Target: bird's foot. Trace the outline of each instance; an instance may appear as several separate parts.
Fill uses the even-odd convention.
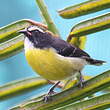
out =
[[[45,95],[43,99],[44,102],[47,102],[52,100],[51,95],[54,95],[56,92],[52,90],[53,91],[49,91],[48,94]]]
[[[82,72],[78,72],[80,73],[79,77],[77,77],[79,81],[78,84],[80,88],[84,88],[84,79],[81,73]]]
[[[78,84],[80,88],[84,88],[84,80],[80,80]]]
[[[80,88],[84,88],[85,85],[83,80],[81,83],[80,80],[76,85]]]
[[[55,93],[54,88],[61,82],[59,81],[55,84],[54,84],[52,88],[51,87],[47,95],[43,97],[45,98],[43,99],[45,103],[46,102],[52,100],[51,95],[55,94],[56,92]]]
[[[45,95],[43,98],[43,100],[45,103],[52,100],[51,96],[49,95]]]

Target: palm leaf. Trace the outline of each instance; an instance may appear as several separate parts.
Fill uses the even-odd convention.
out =
[[[22,94],[33,90],[34,89],[41,87],[49,83],[48,82],[48,81],[42,78],[38,77],[34,77],[32,78],[28,78],[21,80],[11,82],[4,85],[0,86],[0,101],[5,100],[8,98],[14,97],[14,96]]]
[[[110,0],[88,0],[88,1],[78,4],[70,6],[66,8],[59,11],[58,12],[61,17],[68,19],[81,16],[84,15],[92,13],[103,10],[109,8],[110,8]]]
[[[109,87],[110,81],[110,71],[107,71],[103,73],[93,78],[92,78],[84,83],[84,85],[85,85],[83,89],[79,88],[79,86],[78,85],[68,89],[52,96],[51,97],[52,100],[47,102],[46,104],[43,100],[42,101],[43,96],[41,96],[32,100],[32,98],[29,102],[29,100],[26,102],[17,106],[17,107],[10,109],[11,110],[18,110],[23,109],[27,110],[30,109],[37,110],[35,109],[40,110],[45,110],[43,109],[53,110],[63,106],[66,105],[73,103],[74,103],[91,95],[99,91],[104,89],[105,88]]]
[[[83,21],[77,24],[72,28],[69,36],[67,40],[69,42],[72,38],[73,37],[78,37],[90,34],[97,32],[102,31],[106,29],[109,29],[110,27],[110,13],[105,13],[107,14],[104,14],[100,16],[90,19]]]
[[[109,98],[107,99],[110,95],[109,93],[96,97],[90,99],[91,95],[92,95],[97,92],[101,91],[106,88],[110,86],[110,71],[107,71],[103,73],[84,82],[84,88],[79,88],[79,84],[73,87],[68,87],[63,91],[57,94],[51,96],[52,100],[45,103],[44,104],[43,98],[45,94],[41,96],[34,98],[14,107],[9,110],[20,110],[24,109],[27,110],[31,109],[36,110],[42,110],[67,109],[65,110],[72,109],[76,109],[77,107],[82,108],[81,104],[82,105],[88,109],[89,109],[88,106],[90,106],[94,109],[107,108],[109,103]],[[42,13],[43,18],[47,25],[47,26],[44,25],[40,23],[30,20],[23,20],[15,22],[4,27],[0,28],[0,59],[2,60],[9,57],[14,55],[22,51],[23,49],[23,40],[24,36],[16,32],[31,25],[42,25],[46,29],[48,25],[48,29],[54,33],[54,34],[59,35],[59,33],[49,14],[46,6],[43,0],[36,0],[37,3]],[[77,46],[83,49],[85,44],[86,39],[85,35],[93,33],[107,29],[110,27],[110,13],[105,14],[79,23],[72,28],[68,38],[67,39],[68,42]],[[80,16],[98,11],[109,8],[110,6],[110,0],[92,0],[76,5],[77,6],[72,6],[66,9],[60,11],[58,12],[63,15],[60,15],[65,18],[71,18]],[[3,100],[9,97],[13,94],[17,95],[19,91],[21,95],[23,91],[27,93],[27,90],[31,90],[37,87],[40,87],[47,84],[49,82],[43,79],[30,78],[30,79],[23,80],[7,84],[0,87],[1,95],[1,100]],[[95,100],[96,102],[96,107],[94,104]],[[90,98],[88,100],[84,99],[86,98]],[[82,102],[77,102],[80,100]]]

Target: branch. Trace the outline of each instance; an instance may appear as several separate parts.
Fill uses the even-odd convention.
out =
[[[79,86],[78,85],[68,89],[52,96],[51,97],[51,101],[49,101],[45,103],[44,102],[42,99],[43,96],[39,97],[41,98],[32,99],[30,102],[29,100],[26,102],[22,104],[18,105],[18,106],[11,109],[9,110],[20,110],[24,109],[26,110],[30,109],[37,110],[35,109],[40,110],[45,110],[43,109],[52,110],[59,107],[69,104],[82,99],[91,95],[92,94],[97,92],[105,88],[110,86],[110,71],[107,71],[103,73],[85,82],[84,81],[84,85],[85,85],[83,89],[79,88]]]

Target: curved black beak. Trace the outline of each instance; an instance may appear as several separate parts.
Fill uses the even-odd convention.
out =
[[[30,32],[26,29],[18,31],[18,33],[21,33],[27,36],[31,36],[32,35],[31,32]]]
[[[26,33],[28,31],[25,29],[23,30],[18,31],[18,33]]]

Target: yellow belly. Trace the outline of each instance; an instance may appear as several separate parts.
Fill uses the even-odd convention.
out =
[[[42,49],[38,49],[32,48],[34,49],[30,49],[26,51],[25,52],[26,58],[28,62],[35,72],[36,72],[43,77],[50,80],[61,80],[66,78],[70,76],[77,71],[74,68],[73,70],[73,65],[71,61],[64,57],[59,55],[52,49],[46,49],[40,50]]]

